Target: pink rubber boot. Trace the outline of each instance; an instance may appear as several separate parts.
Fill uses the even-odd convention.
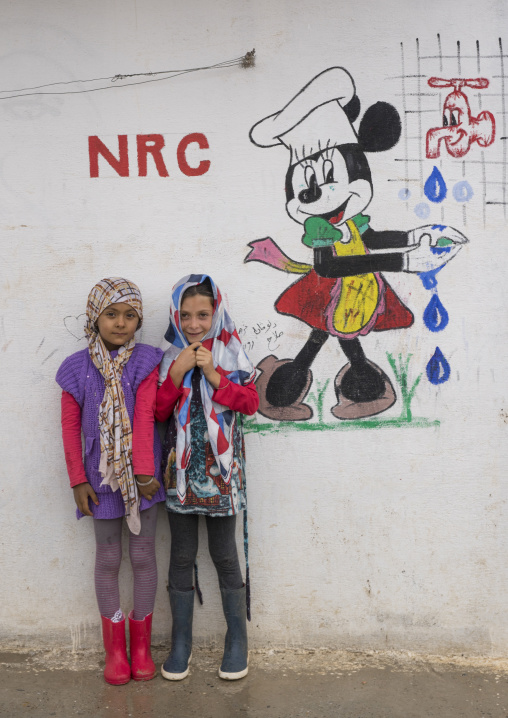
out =
[[[107,683],[114,685],[120,685],[130,682],[131,670],[128,659],[126,649],[125,626],[125,618],[118,622],[115,622],[101,615],[102,623],[103,641],[106,654],[106,663],[104,671],[104,677]]]
[[[133,619],[133,610],[128,615],[129,621],[130,643],[131,671],[132,678],[137,681],[147,681],[153,679],[156,674],[156,668],[151,656],[151,652],[150,648],[151,644],[152,613],[148,614],[143,620],[137,621]]]

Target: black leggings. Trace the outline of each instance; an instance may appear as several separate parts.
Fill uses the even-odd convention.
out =
[[[168,516],[171,533],[171,548],[169,572],[169,588],[179,591],[190,591],[193,587],[193,569],[196,559],[198,547],[198,528],[199,514],[179,514],[168,511]],[[220,517],[206,516],[209,552],[218,574],[219,584],[221,588],[232,590],[239,589],[244,585],[238,558],[235,535],[236,515]]]

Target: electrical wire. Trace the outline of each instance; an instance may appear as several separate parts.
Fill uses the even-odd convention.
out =
[[[0,101],[14,98],[41,95],[54,95],[81,94],[130,86],[139,85],[173,79],[178,76],[201,71],[237,66],[246,68],[254,65],[254,50],[241,57],[220,62],[213,65],[179,70],[171,70],[141,73],[118,74],[111,77],[95,78],[87,80],[79,80],[49,83],[42,85],[11,90],[0,90],[0,96],[4,93],[14,93],[0,97]],[[123,80],[136,77],[152,77],[156,75],[166,75],[157,78],[119,84],[111,84],[100,87],[76,90],[54,91],[39,91],[45,88],[91,82],[102,82],[108,79],[110,83],[118,83]]]

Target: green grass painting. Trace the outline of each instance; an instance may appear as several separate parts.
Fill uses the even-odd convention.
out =
[[[317,379],[314,384],[315,389],[306,398],[307,403],[313,406],[315,416],[311,420],[303,422],[279,422],[267,420],[259,421],[258,415],[244,420],[243,425],[245,433],[260,433],[265,434],[310,431],[347,431],[363,429],[374,429],[408,427],[423,428],[439,426],[439,420],[432,420],[422,417],[415,417],[410,407],[422,375],[418,375],[412,383],[409,378],[409,365],[413,354],[408,355],[404,358],[400,353],[396,359],[392,354],[387,353],[387,358],[396,379],[397,403],[401,405],[401,414],[397,417],[385,418],[381,415],[352,420],[340,420],[326,421],[324,417],[325,395],[331,379],[321,382]]]

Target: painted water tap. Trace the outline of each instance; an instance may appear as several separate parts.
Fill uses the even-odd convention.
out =
[[[433,77],[428,80],[428,86],[437,88],[454,87],[453,92],[447,95],[443,108],[443,127],[429,129],[426,136],[426,158],[436,158],[440,156],[440,144],[442,139],[450,156],[457,158],[463,157],[469,151],[471,144],[475,142],[481,147],[486,147],[492,144],[495,138],[495,120],[493,114],[488,111],[482,111],[477,117],[473,118],[467,97],[462,91],[463,87],[478,89],[486,89],[489,85],[489,80],[485,78],[467,79],[460,78],[446,79]]]

